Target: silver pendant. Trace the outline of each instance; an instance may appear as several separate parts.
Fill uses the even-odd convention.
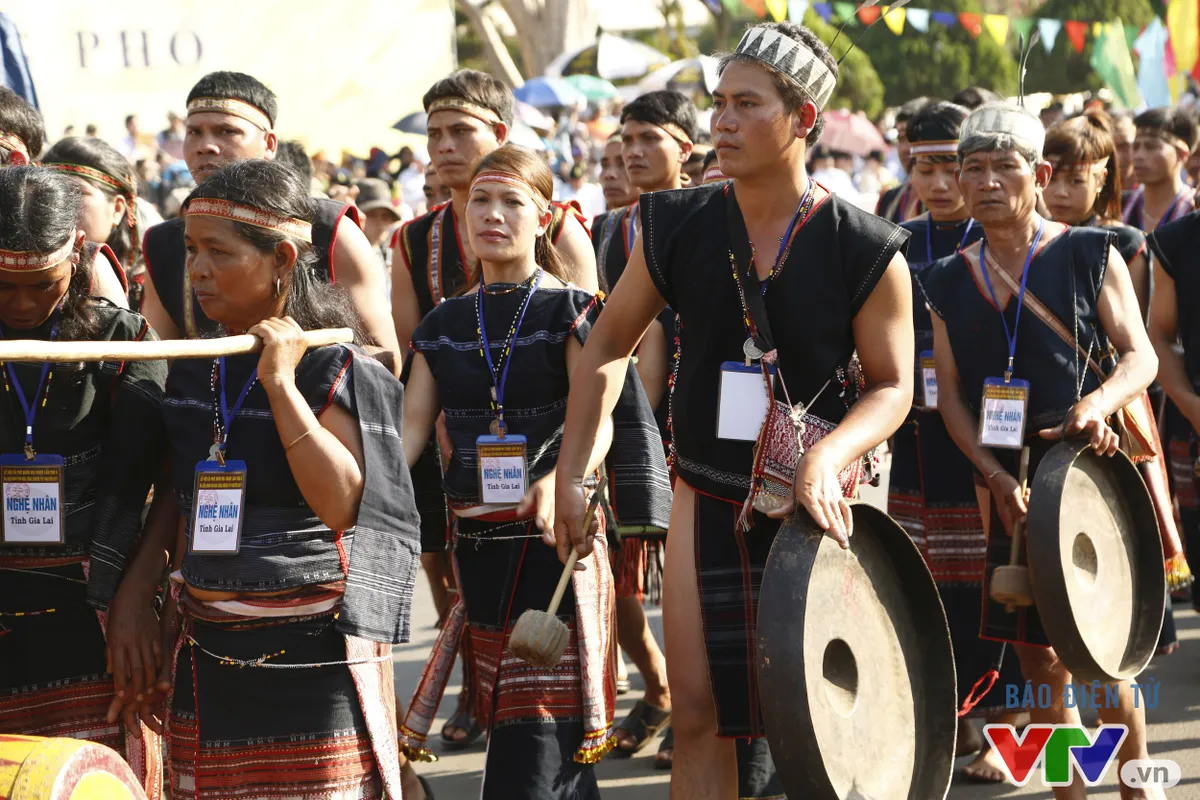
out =
[[[751,360],[759,360],[764,356],[764,352],[759,349],[752,338],[747,338],[744,342],[743,347],[743,351],[746,357]]]

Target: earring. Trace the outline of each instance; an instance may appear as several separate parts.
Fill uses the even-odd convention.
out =
[[[275,280],[275,297],[279,297],[281,293],[281,279],[277,276]]]

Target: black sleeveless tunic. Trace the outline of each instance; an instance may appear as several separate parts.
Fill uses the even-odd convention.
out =
[[[1001,320],[985,286],[976,281],[964,256],[957,254],[934,263],[918,280],[930,308],[944,321],[957,366],[964,400],[973,414],[978,415],[984,380],[1004,374],[1008,358],[1008,346]],[[1039,298],[1070,331],[1078,314],[1076,337],[1085,349],[1094,341],[1093,358],[1103,364],[1099,355],[1108,353],[1108,339],[1100,325],[1097,307],[1114,233],[1098,228],[1070,228],[1038,252],[1028,270],[1027,291]],[[1099,387],[1099,380],[1078,355],[1027,307],[1022,311],[1017,339],[1013,378],[1028,380],[1030,389],[1026,435],[1035,437],[1038,430],[1059,425],[1077,400],[1078,370],[1083,373],[1082,397]],[[1014,329],[1017,303],[1013,296],[1002,311],[1010,329]]]
[[[219,326],[205,315],[199,303],[195,298],[185,268],[184,219],[180,217],[152,226],[145,234],[143,248],[146,266],[163,306],[180,332],[187,338],[216,334]],[[322,198],[313,198],[312,245],[317,258],[316,271],[325,280],[336,282],[336,275],[332,261],[338,226],[344,217],[348,217],[356,224],[361,224],[357,207]]]
[[[1166,225],[1148,236],[1148,243],[1158,263],[1174,281],[1177,295],[1178,332],[1184,351],[1185,367],[1194,389],[1200,388],[1200,251],[1195,244],[1200,240],[1200,211],[1196,211]]]
[[[933,350],[933,335],[931,315],[918,286],[918,277],[935,261],[947,254],[952,254],[984,237],[982,225],[975,223],[968,225],[970,221],[966,220],[951,224],[941,224],[931,221],[927,216],[904,223],[900,226],[911,233],[907,255],[913,282],[913,304],[916,353]]]
[[[460,295],[467,287],[470,272],[464,258],[458,222],[451,203],[447,202],[404,224],[393,237],[392,245],[394,250],[399,244],[402,258],[409,271],[422,318],[426,316],[444,299]],[[552,243],[556,244],[564,229],[568,215],[573,215],[588,230],[575,204],[556,203],[552,203],[552,219],[548,230]]]
[[[640,210],[648,271],[660,294],[679,315],[679,355],[672,397],[672,430],[676,472],[696,490],[739,504],[745,500],[750,486],[754,442],[716,439],[720,370],[723,361],[744,361],[743,344],[747,336],[736,282],[729,260],[730,245],[726,211],[727,182],[706,186],[642,195]],[[788,258],[764,299],[779,353],[779,363],[793,402],[807,404],[821,393],[809,412],[835,425],[845,416],[850,396],[842,381],[855,347],[851,324],[895,255],[906,247],[909,232],[830,195],[820,202],[797,233]]]
[[[603,291],[610,293],[624,271],[633,243],[631,223],[638,211],[638,203],[630,206],[609,211],[597,216],[593,221],[593,242],[598,268],[599,285]]]

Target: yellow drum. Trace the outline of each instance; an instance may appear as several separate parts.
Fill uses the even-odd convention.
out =
[[[66,738],[46,738],[10,735],[0,735],[0,800],[146,800],[145,794],[131,769],[118,753],[107,747],[88,741]]]

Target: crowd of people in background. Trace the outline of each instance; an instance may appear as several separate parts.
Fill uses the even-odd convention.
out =
[[[433,796],[412,763],[431,758],[431,725],[459,653],[463,688],[440,740],[450,750],[488,738],[484,798],[598,798],[595,762],[634,754],[666,731],[656,764],[673,770],[673,797],[781,797],[761,710],[754,616],[767,555],[786,517],[799,506],[843,548],[850,549],[851,497],[878,472],[877,448],[892,438],[890,513],[918,542],[945,602],[959,674],[959,754],[979,753],[966,775],[990,783],[1007,779],[966,714],[1003,715],[1003,686],[1069,682],[1033,607],[1009,610],[989,600],[988,577],[1026,503],[1015,477],[1017,448],[980,423],[977,399],[996,380],[1024,382],[1036,462],[1056,439],[1082,435],[1098,454],[1116,453],[1113,413],[1155,395],[1168,441],[1150,440],[1140,468],[1156,504],[1174,587],[1189,576],[1171,506],[1172,482],[1186,539],[1200,549],[1196,484],[1197,373],[1192,323],[1176,312],[1197,296],[1184,268],[1200,179],[1200,117],[1186,108],[1117,112],[1096,98],[1071,111],[1052,103],[1040,117],[979,87],[890,109],[877,124],[895,148],[856,155],[819,144],[838,64],[810,30],[786,23],[754,25],[722,65],[709,126],[691,98],[669,89],[585,110],[561,109],[534,149],[511,142],[515,97],[496,77],[460,69],[426,91],[427,146],[332,157],[276,135],[277,97],[256,77],[225,71],[204,76],[156,135],[131,115],[115,142],[71,130],[47,147],[36,110],[0,88],[0,167],[0,278],[0,324],[31,338],[191,339],[248,331],[263,339],[263,354],[147,363],[128,372],[89,365],[42,418],[21,392],[54,372],[8,364],[26,422],[6,403],[5,446],[31,459],[51,445],[71,501],[94,511],[73,516],[60,551],[31,538],[0,554],[2,616],[19,618],[30,674],[0,674],[0,697],[40,736],[97,731],[137,769],[154,799],[163,789],[151,732],[167,732],[167,783],[174,798]],[[427,573],[442,630],[417,687],[393,687],[389,645],[407,640],[416,567]],[[517,616],[569,586],[557,613],[570,638],[560,664],[531,664],[510,647]],[[247,549],[205,537],[200,509],[217,506],[201,484],[224,485],[239,464]],[[1110,343],[1122,367],[1067,375],[1076,344],[1045,319],[1072,308],[1077,330]],[[1049,305],[1042,326],[1016,325],[992,284],[1018,276],[1017,316],[1030,285]],[[1130,704],[1126,682],[1120,708],[1104,711],[1130,728],[1121,761],[1146,758],[1145,712]],[[613,719],[624,665],[614,639],[645,677],[645,694],[622,721]],[[785,370],[805,423],[790,437],[791,416],[767,400]],[[356,345],[305,349],[304,330],[352,328]],[[669,661],[649,630],[643,604],[663,599]],[[726,430],[733,413],[758,402],[767,409],[755,430]],[[517,461],[515,485],[488,482],[488,459]],[[1078,723],[1072,708],[1033,709],[1034,723]],[[93,703],[74,707],[62,687],[87,685]],[[69,709],[74,727],[45,723],[43,708]],[[1179,648],[1169,609],[1158,653]],[[992,669],[1003,682],[976,695],[972,683]],[[162,636],[152,600],[163,582]],[[570,552],[587,568],[562,574]],[[1163,390],[1146,394],[1161,361]]]

